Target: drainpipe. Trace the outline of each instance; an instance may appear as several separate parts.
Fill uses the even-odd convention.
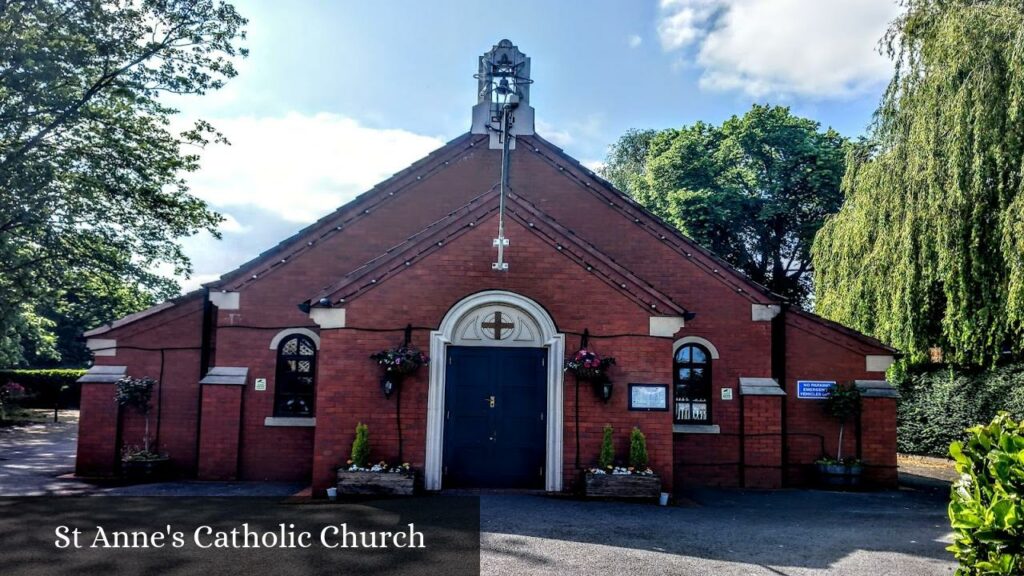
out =
[[[787,389],[786,374],[786,320],[789,304],[781,302],[779,314],[772,321],[772,377],[777,380],[785,393]],[[781,478],[783,487],[788,486],[789,461],[788,456],[789,452],[788,445],[788,405],[789,395],[788,391],[781,399]]]

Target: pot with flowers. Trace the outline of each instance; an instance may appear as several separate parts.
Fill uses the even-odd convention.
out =
[[[608,402],[612,393],[612,383],[608,375],[608,371],[616,362],[614,357],[602,357],[592,350],[584,346],[570,358],[566,360],[565,371],[573,374],[579,381],[590,382],[596,393],[604,402]]]
[[[375,353],[370,356],[384,371],[381,381],[381,389],[387,399],[394,393],[406,377],[416,372],[423,366],[429,363],[428,356],[409,344],[407,336],[406,342],[402,345]]]
[[[367,425],[360,423],[356,425],[356,435],[352,446],[351,457],[337,470],[337,495],[414,495],[417,477],[409,463],[391,464],[385,461],[371,463]]]
[[[170,463],[169,456],[157,451],[150,438],[150,422],[151,398],[153,387],[158,383],[150,377],[138,378],[124,377],[117,381],[115,399],[119,406],[133,410],[143,416],[145,424],[141,445],[125,445],[122,449],[122,473],[128,479],[134,481],[155,481],[164,479],[169,475]]]
[[[863,469],[862,463],[858,459],[843,456],[843,440],[846,423],[857,415],[861,409],[861,393],[854,383],[846,384],[833,384],[829,389],[824,405],[825,411],[839,422],[839,428],[836,458],[824,457],[815,462],[821,483],[828,487],[854,487],[859,486]]]
[[[587,497],[601,498],[658,499],[661,492],[661,479],[648,467],[648,456],[645,436],[637,427],[633,428],[630,435],[630,450],[628,466],[616,465],[613,441],[613,428],[607,424],[604,428],[601,449],[597,465],[587,470],[585,475],[584,490]]]

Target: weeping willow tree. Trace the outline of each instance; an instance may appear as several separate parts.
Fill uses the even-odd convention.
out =
[[[1019,354],[1024,348],[1024,192],[1021,188],[1024,152],[1024,3],[1020,0],[906,0],[904,14],[893,23],[884,43],[896,64],[896,71],[879,107],[871,140],[852,151],[844,179],[845,206],[818,232],[813,249],[817,312],[876,336],[906,351],[911,359],[922,359],[930,346],[942,347],[947,361],[987,364],[1007,352]]]

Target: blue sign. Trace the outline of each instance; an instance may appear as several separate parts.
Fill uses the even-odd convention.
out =
[[[830,388],[837,383],[834,381],[802,381],[797,381],[797,397],[805,399],[818,399],[822,400],[828,398]]]

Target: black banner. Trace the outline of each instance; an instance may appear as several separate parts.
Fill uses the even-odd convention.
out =
[[[456,576],[480,574],[479,498],[468,496],[430,496],[402,499],[329,502],[298,498],[99,497],[42,497],[0,498],[0,572],[6,576],[159,574],[180,575],[214,574],[219,575],[406,575]]]

